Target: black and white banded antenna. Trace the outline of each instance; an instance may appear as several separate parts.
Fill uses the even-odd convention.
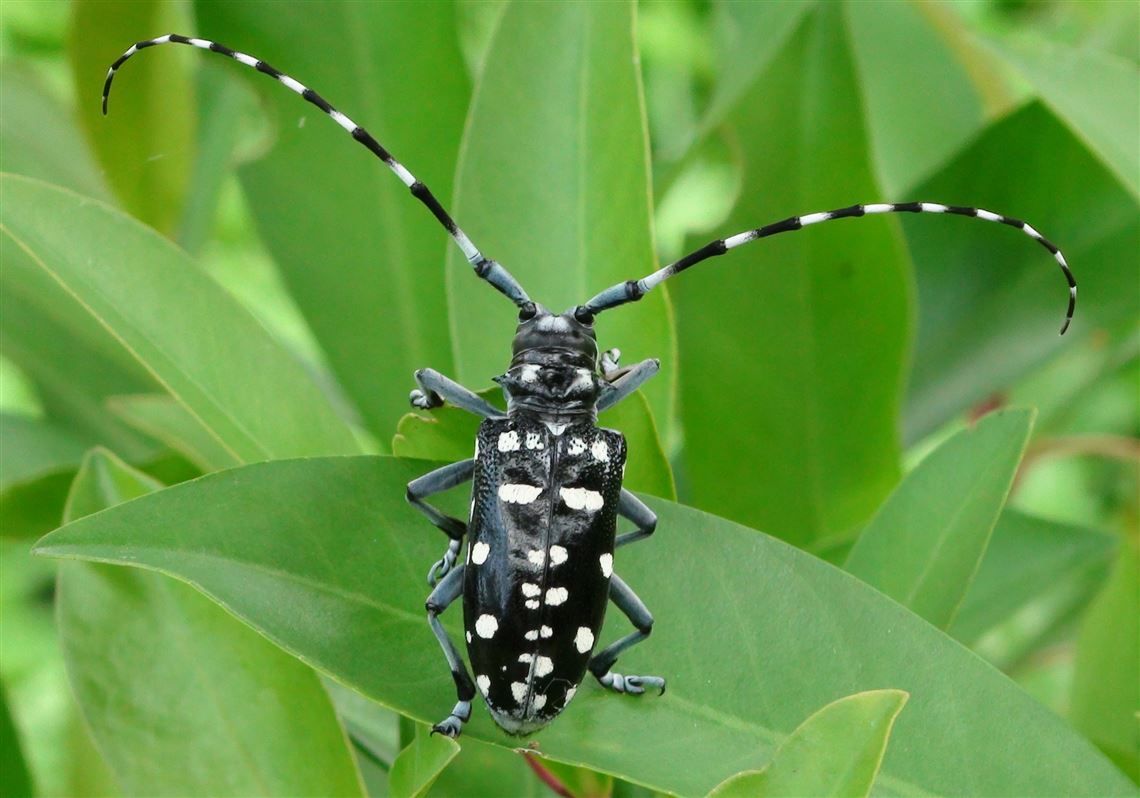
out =
[[[1020,220],[978,208],[922,202],[855,205],[835,210],[792,217],[722,239],[716,240],[641,279],[617,284],[600,293],[578,309],[588,316],[637,300],[665,280],[706,259],[724,254],[730,250],[755,240],[836,219],[886,213],[933,213],[961,215],[1003,224],[1019,229],[1050,252],[1061,269],[1069,288],[1068,308],[1060,332],[1063,336],[1074,315],[1077,292],[1076,281],[1061,251],[1029,224]]]
[[[459,227],[424,183],[416,178],[399,162],[366,130],[332,106],[321,96],[295,79],[281,72],[262,60],[212,41],[172,34],[137,42],[126,50],[108,69],[102,95],[102,114],[107,115],[108,97],[114,76],[124,63],[139,51],[149,47],[168,43],[183,44],[224,55],[273,78],[321,110],[370,151],[382,160],[409,189],[413,196],[423,203],[443,226],[460,249],[478,276],[488,282],[520,307],[530,303],[529,297],[515,278],[497,262],[486,258]]]

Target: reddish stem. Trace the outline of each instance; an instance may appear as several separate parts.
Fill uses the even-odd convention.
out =
[[[541,781],[547,785],[554,793],[564,798],[574,798],[573,793],[549,770],[544,766],[534,754],[527,752],[523,752],[522,756]]]

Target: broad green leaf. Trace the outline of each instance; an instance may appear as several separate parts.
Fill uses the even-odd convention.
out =
[[[911,693],[910,707],[897,728],[878,783],[885,794],[1008,795],[1131,795],[1131,785],[1093,746],[980,659],[919,618],[844,572],[767,536],[664,500],[646,497],[661,521],[653,540],[621,551],[616,567],[657,618],[652,638],[622,657],[624,672],[663,674],[670,680],[665,696],[615,696],[588,682],[565,714],[533,741],[551,759],[594,769],[679,795],[703,795],[730,774],[763,765],[779,742],[811,711],[838,696],[892,684]],[[454,684],[423,613],[425,569],[437,558],[445,542],[404,500],[405,483],[434,465],[390,458],[352,457],[268,462],[214,474],[67,525],[41,541],[40,554],[123,563],[168,573],[190,582],[283,647],[347,685],[420,722],[437,723],[455,702]],[[502,734],[478,706],[463,737],[515,748],[520,740]],[[602,636],[606,641],[628,632],[628,621],[615,612]],[[455,640],[461,639],[461,611],[442,616]],[[456,496],[446,509],[466,508],[466,498]]]
[[[145,0],[109,0],[97,3],[76,3],[71,6],[69,54],[77,95],[78,118],[96,154],[101,170],[125,209],[146,224],[166,234],[174,233],[181,215],[193,157],[196,116],[193,90],[186,67],[190,53],[162,47],[145,70],[132,62],[118,78],[107,118],[102,117],[100,98],[104,79],[111,63],[137,41],[184,29],[188,23],[186,5]]]
[[[633,30],[634,5],[630,2],[558,4],[514,3],[506,8],[490,46],[471,107],[458,170],[455,209],[459,223],[479,248],[515,275],[533,300],[561,313],[619,281],[641,278],[656,268],[652,242],[647,133]],[[448,250],[448,291],[452,336],[459,380],[479,389],[507,367],[517,314],[509,301],[475,276],[460,252]],[[645,393],[663,431],[670,431],[674,413],[675,342],[669,305],[664,292],[657,290],[635,304],[598,316],[599,348],[620,347],[625,365],[649,357],[661,357],[663,373],[647,384]]]
[[[977,646],[986,634],[1014,616],[1044,604],[1053,608],[1053,614],[1039,619],[1046,625],[1039,627],[1039,634],[1047,632],[1051,625],[1068,619],[1096,585],[1102,583],[1109,564],[1118,547],[1115,535],[1025,515],[1007,508],[1001,514],[979,569],[947,631],[964,645]],[[982,647],[982,653],[999,666],[1010,663],[1008,659],[995,659],[988,647]]]
[[[73,189],[79,193],[101,199],[109,197],[108,191],[88,152],[86,143],[67,112],[49,93],[33,73],[13,62],[5,61],[5,79],[0,86],[0,96],[5,112],[0,120],[0,171],[22,174]]]
[[[460,747],[456,741],[443,735],[431,735],[429,726],[417,724],[413,740],[396,757],[389,775],[390,794],[395,798],[418,798],[425,795],[440,774],[459,753]]]
[[[0,272],[0,348],[34,384],[41,404],[49,418],[88,445],[106,444],[132,458],[154,448],[103,412],[102,401],[112,393],[153,389],[153,383],[94,320],[88,319],[81,306],[31,263],[27,256],[7,241],[0,241],[0,258],[5,266]],[[100,199],[109,196],[85,143],[69,114],[53,100],[32,74],[18,68],[7,74],[0,92],[5,113],[0,121],[0,169],[45,180]]]
[[[617,429],[625,435],[628,447],[627,466],[623,482],[627,488],[667,498],[674,498],[676,494],[671,469],[662,449],[653,417],[644,396],[638,393],[606,412],[599,420],[600,425]],[[438,460],[452,462],[470,458],[480,420],[471,414],[452,407],[445,407],[426,413],[410,413],[401,420],[392,444],[393,454],[402,457]],[[496,391],[487,391],[481,395],[493,402]]]
[[[980,420],[975,428],[961,431],[949,439],[908,474],[861,533],[845,563],[845,569],[942,629],[949,626],[984,556],[992,532],[1006,500],[1030,434],[1034,413],[1028,409],[995,412]]]
[[[1134,62],[1091,47],[1071,48],[1036,37],[1025,36],[995,48],[1005,59],[1016,66],[1035,88],[1041,100],[1063,119],[1136,198],[1140,198],[1140,106],[1140,67]]]
[[[362,793],[343,735],[327,696],[312,669],[285,654],[187,586],[157,574],[74,562],[61,564],[58,592],[60,632],[71,681],[91,730],[126,793],[136,795],[358,795]],[[162,487],[111,455],[96,451],[84,461],[69,499],[66,518],[75,519]]]
[[[1081,287],[1073,326],[1063,339],[1057,335],[1067,301],[1066,285],[1052,257],[1027,237],[1004,226],[967,219],[916,217],[902,220],[916,267],[919,310],[919,329],[903,430],[908,441],[919,441],[965,409],[1005,389],[1075,340],[1135,318],[1140,302],[1136,254],[1140,249],[1140,205],[1090,151],[1044,107],[1034,102],[994,125],[939,173],[915,190],[915,196],[978,206],[1024,219],[1061,248]]]
[[[298,363],[271,340],[259,324],[182,253],[152,231],[106,206],[39,182],[15,176],[0,177],[3,200],[0,218],[6,244],[23,251],[39,270],[49,276],[124,346],[235,458],[247,461],[283,456],[357,451],[352,435]]]
[[[885,689],[862,692],[832,702],[811,715],[777,749],[768,765],[760,771],[744,773],[725,781],[710,793],[709,798],[765,798],[814,796],[844,798],[869,795],[882,762],[894,723],[909,697],[905,691]]]
[[[974,86],[967,67],[919,3],[882,3],[852,2],[844,4],[851,50],[860,81],[859,85],[866,107],[868,135],[876,174],[886,196],[897,201],[927,199],[901,195],[940,166],[984,125],[981,91]],[[899,67],[914,62],[916,55],[921,55],[921,67],[917,70]]]
[[[182,405],[169,396],[154,394],[112,397],[108,404],[110,410],[127,424],[162,442],[185,457],[205,472],[213,471],[238,465],[240,461],[229,451]]]
[[[31,798],[33,791],[31,779],[23,754],[20,740],[9,709],[6,689],[0,681],[0,794],[7,798]]]
[[[1137,599],[1140,594],[1140,554],[1135,540],[1127,540],[1121,547],[1120,554],[1108,581],[1089,609],[1083,622],[1077,644],[1076,669],[1072,691],[1070,717],[1074,725],[1096,743],[1115,762],[1136,781],[1140,782],[1140,689],[1140,611]]]
[[[689,495],[695,504],[803,545],[864,523],[897,481],[899,452],[897,424],[910,323],[908,264],[893,220],[861,218],[758,241],[696,266],[674,279],[681,358],[681,403],[685,442],[684,463]],[[868,164],[870,144],[843,9],[835,4],[814,5],[793,35],[740,98],[727,119],[739,136],[744,168],[740,202],[716,235],[734,234],[787,216],[873,200],[880,194]],[[749,4],[726,4],[726,14],[749,14]],[[744,28],[756,43],[775,33]],[[690,241],[693,250],[708,239]]]
[[[450,375],[454,371],[449,341],[444,285],[444,250],[451,245],[443,229],[387,167],[358,144],[326,115],[267,78],[237,64],[221,62],[234,81],[245,80],[266,100],[275,122],[276,141],[267,155],[239,172],[261,235],[281,269],[285,282],[327,355],[331,367],[375,436],[385,442],[405,408],[414,369],[430,366]],[[455,162],[471,88],[460,55],[452,4],[446,3],[272,2],[219,3],[199,2],[194,5],[203,30],[230,46],[265,59],[313,89],[372,134],[449,207]]]

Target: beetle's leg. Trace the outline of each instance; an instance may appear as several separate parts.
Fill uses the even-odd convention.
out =
[[[457,598],[462,594],[465,566],[461,565],[448,574],[430,594],[425,604],[429,623],[442,648],[456,686],[458,701],[447,718],[432,727],[432,733],[440,733],[452,738],[458,737],[471,714],[471,702],[475,694],[475,686],[457,649],[437,617]]]
[[[472,479],[474,472],[474,459],[459,462],[437,469],[408,483],[406,497],[408,502],[424,513],[433,524],[451,538],[448,548],[443,557],[433,565],[429,572],[428,579],[429,584],[434,586],[438,580],[450,571],[456,560],[467,528],[466,523],[443,513],[422,500],[429,496],[443,492]]]
[[[654,533],[658,519],[655,513],[631,492],[623,488],[620,494],[617,509],[618,515],[634,522],[637,527],[635,531],[626,533],[617,537],[616,544],[619,547],[648,537]]]
[[[637,631],[620,639],[591,658],[588,664],[589,670],[603,686],[615,691],[633,694],[642,694],[646,687],[657,687],[663,694],[665,690],[665,679],[661,677],[625,675],[610,670],[620,654],[648,637],[653,627],[653,617],[642,601],[617,574],[613,574],[609,585],[609,598],[629,619]]]
[[[412,406],[421,409],[430,409],[442,406],[446,401],[457,407],[485,418],[505,418],[504,413],[470,390],[432,369],[418,369],[414,375],[419,388],[412,390],[408,398]]]
[[[603,391],[597,402],[597,410],[601,412],[611,407],[629,396],[659,371],[660,363],[659,359],[651,358],[639,362],[611,383],[603,385]]]

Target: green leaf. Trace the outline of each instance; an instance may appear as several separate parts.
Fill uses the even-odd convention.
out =
[[[121,76],[106,119],[101,112],[100,94],[108,66],[134,42],[187,27],[186,6],[146,0],[112,0],[95,4],[77,3],[71,7],[69,54],[77,95],[78,119],[95,151],[101,169],[123,205],[133,216],[167,235],[175,231],[183,208],[194,151],[195,110],[194,95],[186,67],[190,54],[166,47],[144,71],[132,63]]]
[[[6,490],[13,484],[27,481],[44,473],[64,467],[74,468],[82,458],[86,447],[66,430],[44,420],[2,412],[0,416],[0,436],[5,444],[0,449],[0,489]]]
[[[0,96],[5,112],[0,120],[0,171],[21,174],[73,189],[79,193],[101,199],[109,197],[108,191],[88,152],[86,143],[67,112],[48,92],[34,73],[15,62],[5,61],[5,79],[0,87]]]
[[[1130,784],[1094,747],[972,653],[878,592],[843,572],[765,535],[661,499],[646,498],[661,520],[653,541],[622,550],[616,568],[656,615],[653,636],[621,659],[626,672],[664,674],[670,681],[665,696],[613,696],[592,683],[584,684],[572,707],[534,741],[546,756],[682,795],[703,795],[730,774],[765,763],[777,743],[812,710],[835,698],[890,683],[913,696],[884,763],[879,785],[889,794],[1131,795]],[[404,500],[405,484],[433,465],[377,456],[268,462],[212,474],[68,525],[42,540],[38,553],[124,563],[168,573],[190,582],[283,647],[347,685],[423,723],[438,722],[455,700],[454,683],[423,615],[424,573],[446,544]],[[504,735],[478,707],[463,737],[515,748],[519,739]],[[628,633],[627,619],[612,612],[603,639]],[[461,640],[461,611],[442,616],[454,639]],[[455,495],[440,507],[463,512],[467,498]]]
[[[620,430],[625,436],[628,446],[628,461],[623,483],[628,489],[645,492],[665,498],[676,498],[672,473],[658,437],[657,428],[646,400],[640,392],[606,412],[599,420],[600,425]],[[438,460],[452,462],[470,458],[480,420],[474,415],[452,407],[445,407],[426,413],[410,413],[401,420],[392,444],[393,453],[400,457]],[[483,397],[492,401],[496,390],[482,392]]]
[[[656,268],[652,238],[647,134],[633,29],[634,5],[630,2],[560,4],[516,3],[506,7],[488,51],[471,107],[456,182],[455,212],[460,225],[487,257],[497,260],[519,280],[532,299],[560,313],[616,283],[645,276]],[[508,365],[517,316],[508,300],[473,276],[471,267],[458,251],[448,250],[448,297],[458,378],[474,387],[484,386]],[[669,432],[674,415],[675,343],[668,300],[659,290],[636,304],[598,317],[599,349],[620,347],[626,365],[651,356],[662,358],[662,374],[646,385],[645,392],[662,429]]]
[[[908,262],[893,220],[864,218],[755,242],[695,267],[672,281],[679,329],[685,476],[694,504],[803,545],[864,523],[897,481],[899,452],[897,425],[910,325]],[[738,134],[743,161],[741,200],[717,235],[733,234],[794,214],[874,200],[880,194],[868,164],[870,145],[843,9],[837,4],[817,4],[805,15],[794,34],[742,95],[727,119]],[[739,36],[746,42],[762,42],[774,32],[747,26],[750,4],[725,4],[724,13],[741,16]]]
[[[1001,514],[982,562],[949,629],[949,633],[964,644],[977,648],[988,633],[1019,614],[1030,611],[1041,619],[1037,627],[1039,635],[1049,631],[1049,625],[1068,619],[1098,584],[1102,584],[1118,544],[1115,535],[1025,515],[1007,508]],[[999,667],[1011,664],[1009,654],[1000,658],[987,646],[980,651]],[[1054,609],[1044,617],[1037,609],[1043,602]]]
[[[331,367],[376,437],[385,442],[404,411],[414,369],[430,366],[450,375],[453,371],[444,292],[443,254],[451,244],[442,228],[391,171],[318,110],[264,76],[238,65],[224,63],[233,81],[245,80],[264,97],[275,123],[276,142],[267,155],[239,172],[262,238],[278,264],[291,293],[322,346]],[[272,2],[194,4],[203,30],[230,46],[265,59],[312,88],[369,131],[448,206],[470,88],[458,47],[453,5],[449,3]]]
[[[235,458],[247,461],[283,456],[358,451],[350,432],[298,363],[271,340],[259,324],[182,253],[153,232],[111,208],[39,182],[15,176],[0,177],[3,200],[0,219],[5,241],[21,249],[42,273],[54,279],[96,321],[112,334]]]
[[[6,798],[31,798],[33,791],[31,779],[24,757],[19,739],[8,704],[7,692],[0,681],[0,794]]]
[[[1135,198],[1140,198],[1140,148],[1135,144],[1140,138],[1140,69],[1135,62],[1090,47],[1070,48],[1038,37],[1024,36],[995,49],[1009,62],[1016,66],[1035,88],[1040,97],[1088,146]]]
[[[444,735],[430,735],[430,727],[417,723],[413,740],[395,759],[389,775],[389,787],[393,798],[419,798],[426,793],[439,775],[458,754],[461,747],[456,741]]]
[[[763,770],[740,774],[724,782],[709,794],[709,798],[767,798],[807,796],[869,796],[879,770],[895,720],[909,697],[905,691],[888,689],[868,691],[845,697],[829,704],[808,717],[776,751],[771,761]]]
[[[940,628],[948,628],[984,556],[992,532],[1003,507],[1028,440],[1034,415],[1029,409],[995,412],[980,420],[974,428],[961,431],[949,439],[908,474],[863,531],[846,560],[845,569]]]
[[[903,227],[916,264],[919,309],[919,330],[904,422],[905,439],[914,442],[931,433],[965,409],[991,397],[1049,359],[1072,340],[1088,337],[1137,317],[1136,253],[1140,247],[1140,205],[1069,130],[1047,109],[1034,102],[995,124],[940,172],[915,190],[915,195],[935,201],[969,204],[1025,219],[1063,251],[1081,289],[1073,326],[1063,339],[1057,335],[1067,300],[1066,284],[1049,254],[1023,235],[1002,226],[966,219],[906,217]],[[1063,203],[1056,191],[1065,186]]]
[[[1140,552],[1134,539],[1125,542],[1107,583],[1088,611],[1082,625],[1077,643],[1076,666],[1072,690],[1070,716],[1074,725],[1088,736],[1135,781],[1140,782],[1140,668],[1140,614],[1137,599],[1140,594]]]
[[[361,795],[361,788],[332,706],[314,673],[185,585],[153,573],[81,563],[63,563],[58,586],[58,617],[68,670],[75,693],[102,751],[128,795]],[[90,455],[76,477],[66,516],[71,520],[153,491],[161,486],[105,452]]]
[[[859,86],[866,108],[868,134],[875,171],[886,196],[898,200],[910,200],[902,193],[935,170],[984,126],[982,99],[958,53],[920,3],[853,3],[844,3],[852,55],[860,79]],[[912,63],[921,55],[921,79],[900,64]]]
[[[160,441],[181,454],[204,472],[218,470],[240,464],[240,460],[229,451],[182,405],[169,396],[153,394],[114,397],[107,402],[110,411],[131,426]]]

